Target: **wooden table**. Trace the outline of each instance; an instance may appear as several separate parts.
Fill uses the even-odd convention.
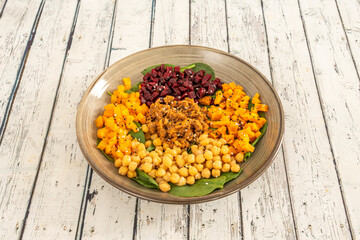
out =
[[[360,48],[360,0],[189,0],[133,0],[0,0],[0,198],[0,239],[247,239],[360,239],[360,94],[359,90]],[[286,117],[286,132],[281,150],[271,167],[255,182],[240,192],[223,199],[203,204],[178,206],[153,203],[132,197],[112,187],[90,169],[79,148],[75,133],[75,118],[77,107],[83,93],[94,77],[110,64],[134,52],[151,47],[171,44],[191,44],[208,46],[229,52],[251,63],[272,81],[282,100]]]

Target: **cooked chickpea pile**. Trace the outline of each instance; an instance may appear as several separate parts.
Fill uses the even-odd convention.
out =
[[[136,177],[136,168],[138,168],[146,173],[158,183],[161,191],[166,192],[171,189],[170,182],[179,186],[194,184],[196,179],[215,177],[219,177],[222,172],[240,172],[240,167],[239,162],[242,162],[244,157],[243,153],[239,153],[235,156],[230,156],[229,149],[224,138],[218,140],[210,139],[206,133],[199,137],[199,145],[191,145],[191,154],[188,153],[186,149],[181,149],[177,147],[169,148],[168,143],[163,143],[156,133],[148,138],[145,144],[140,143],[136,140],[132,140],[132,147],[133,151],[132,155],[125,155],[122,159],[118,158],[115,162],[115,166],[119,168],[120,175],[126,175],[130,178]],[[153,143],[156,147],[154,151],[149,152],[145,150]],[[144,132],[148,131],[147,126],[143,124],[142,128]]]

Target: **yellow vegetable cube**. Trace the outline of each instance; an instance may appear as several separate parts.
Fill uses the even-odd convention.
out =
[[[98,116],[100,117],[96,118],[95,123],[96,127],[98,128],[102,128],[103,126],[103,120],[102,116]]]
[[[131,87],[131,82],[130,78],[123,78],[123,82],[125,89],[125,90],[129,90]]]

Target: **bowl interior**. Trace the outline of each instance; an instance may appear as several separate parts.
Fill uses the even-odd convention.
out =
[[[98,76],[86,91],[79,105],[76,122],[79,144],[88,162],[99,175],[112,185],[132,195],[145,199],[158,202],[179,204],[198,203],[217,199],[228,195],[243,188],[248,185],[263,173],[273,160],[280,146],[284,129],[284,118],[281,103],[275,91],[266,78],[246,62],[227,53],[213,49],[195,46],[167,46],[145,50],[129,56],[115,63]],[[152,190],[141,186],[129,178],[120,176],[116,167],[103,156],[96,146],[96,128],[94,122],[95,118],[103,113],[103,107],[111,101],[106,92],[115,90],[118,85],[122,83],[121,78],[130,77],[133,84],[142,80],[141,72],[144,68],[161,63],[170,63],[176,65],[184,66],[195,62],[203,62],[211,66],[215,71],[216,76],[226,83],[233,82],[242,86],[247,94],[251,97],[258,92],[263,103],[269,105],[269,110],[266,114],[268,122],[268,128],[266,133],[258,144],[254,153],[250,159],[241,165],[244,169],[238,178],[226,184],[223,189],[217,190],[206,196],[186,198],[173,196],[167,193]]]

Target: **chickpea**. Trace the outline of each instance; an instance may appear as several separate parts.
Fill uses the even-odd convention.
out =
[[[220,155],[215,156],[213,157],[213,161],[220,160],[221,160],[221,159]]]
[[[221,171],[224,172],[229,172],[231,167],[229,163],[225,163],[222,167]]]
[[[145,159],[144,157],[142,161],[145,163],[152,163],[153,159],[150,157],[145,157]]]
[[[148,174],[150,177],[155,179],[156,177],[156,169],[152,169]]]
[[[226,154],[222,156],[222,158],[223,162],[227,163],[231,162],[231,156],[228,154]]]
[[[146,146],[142,143],[139,143],[137,146],[137,151],[139,152],[143,150],[146,150]]]
[[[212,169],[212,176],[215,177],[215,178],[220,176],[221,175],[221,171],[217,169]]]
[[[205,139],[200,140],[200,145],[205,146],[209,144],[209,139],[207,138],[203,138]]]
[[[198,146],[196,145],[192,145],[190,148],[192,153],[196,152],[198,150]]]
[[[170,180],[171,174],[170,172],[166,172],[166,173],[163,177],[163,179],[167,182],[171,181]]]
[[[176,154],[179,155],[183,152],[182,151],[181,148],[177,147],[176,147],[175,151],[176,149]]]
[[[198,172],[198,171],[194,166],[190,166],[188,171],[191,176],[195,176]]]
[[[193,154],[189,154],[191,155],[188,155],[186,159],[188,163],[194,163],[195,161],[195,155]]]
[[[163,181],[165,180],[161,177],[157,177],[155,180],[158,184]]]
[[[169,184],[165,181],[163,181],[159,183],[159,187],[162,192],[168,192],[171,188]]]
[[[213,146],[211,149],[212,152],[214,156],[221,154],[220,153],[220,148],[217,146]]]
[[[180,178],[180,175],[176,173],[172,173],[171,178],[170,176],[170,181],[175,184],[179,182]]]
[[[151,146],[152,142],[149,140],[145,142],[145,147],[147,148]]]
[[[136,149],[139,144],[139,143],[135,138],[133,141],[132,139],[131,145],[132,149]]]
[[[213,164],[213,168],[217,170],[220,170],[222,167],[222,162],[220,161],[214,161]]]
[[[199,137],[199,141],[204,140],[202,139],[207,139],[208,138],[208,134],[205,133],[203,134]]]
[[[183,167],[179,169],[178,172],[180,175],[180,176],[187,177],[189,173],[187,168]]]
[[[180,186],[182,186],[186,184],[186,178],[182,176],[182,178],[181,176],[177,185]]]
[[[149,153],[149,157],[153,158],[158,157],[158,153],[156,151],[152,151]]]
[[[213,158],[213,154],[210,150],[206,150],[204,154],[204,158],[207,160],[212,160]]]
[[[160,167],[156,172],[156,176],[159,177],[163,177],[166,173],[165,169]]]
[[[140,157],[136,156],[131,156],[131,161],[136,162],[138,165],[142,162],[141,161]]]
[[[162,140],[161,139],[157,137],[157,138],[154,139],[152,143],[155,144],[153,145],[157,147],[162,145]]]
[[[166,156],[165,155],[163,159],[163,163],[168,169],[172,164],[172,159]]]
[[[216,140],[211,138],[209,138],[209,142],[212,146]]]
[[[220,144],[223,145],[227,143],[225,139],[223,138],[222,138],[218,140],[222,143]]]
[[[158,136],[157,134],[152,134],[151,137],[152,140],[154,140],[159,137]]]
[[[234,172],[239,172],[240,170],[240,166],[237,164],[233,164],[235,165],[231,166],[231,171]]]
[[[159,167],[164,169],[166,172],[168,168],[169,167],[165,166],[162,162],[162,165],[161,163]]]
[[[148,152],[145,150],[141,150],[138,152],[138,156],[142,159],[146,157]]]
[[[116,168],[117,168],[121,167],[122,163],[122,159],[118,158],[119,159],[116,159],[114,164]]]
[[[166,153],[165,153],[163,158],[167,157],[168,158],[172,160],[173,160],[174,156],[173,158],[173,155],[168,152]]]
[[[174,157],[178,155],[177,152],[177,150],[176,149],[173,149],[169,150],[169,153]]]
[[[147,173],[151,172],[152,168],[152,164],[150,163],[144,163],[143,167],[143,171],[146,173]]]
[[[196,167],[197,171],[200,172],[204,169],[204,165],[202,164],[197,164]]]
[[[131,161],[129,164],[129,168],[128,166],[129,171],[135,171],[138,165],[136,162]]]
[[[234,160],[229,163],[231,167],[232,166],[235,165],[236,163],[237,165],[236,160]]]
[[[142,162],[138,168],[143,171],[144,162],[143,164]]]
[[[154,157],[153,160],[153,164],[156,166],[160,165],[162,162],[161,158],[159,157]]]
[[[221,141],[214,141],[213,145],[220,148],[222,145]]]
[[[208,168],[204,168],[202,172],[201,173],[202,178],[208,178],[206,179],[210,178],[211,174],[209,169]]]
[[[196,162],[199,163],[203,163],[205,160],[204,155],[202,154],[200,154],[196,156]]]
[[[126,175],[128,171],[128,167],[124,166],[121,166],[119,169],[119,174],[125,176]]]
[[[163,156],[163,149],[159,147],[155,147],[157,148],[155,150],[158,155],[159,156]]]
[[[225,154],[224,155],[229,153],[229,149],[228,146],[224,145],[225,146],[222,146],[220,150],[221,154]]]
[[[170,167],[169,168],[170,173],[177,173],[178,171],[178,167],[175,165],[173,165]]]
[[[212,144],[207,144],[209,145],[206,145],[205,149],[208,150],[210,150],[212,148]]]
[[[238,162],[242,162],[244,158],[244,154],[241,152],[239,152],[235,157],[236,161]]]
[[[163,143],[163,149],[166,149],[170,147],[168,143]]]
[[[141,129],[142,129],[144,133],[150,132],[149,131],[149,129],[147,125],[145,124],[143,125],[142,125]]]
[[[205,163],[205,167],[209,169],[212,169],[213,167],[213,161],[211,160],[207,160]]]
[[[197,173],[195,176],[195,178],[196,180],[201,179],[201,173]]]
[[[132,178],[136,177],[137,175],[136,171],[128,171],[127,173],[127,177]]]
[[[195,182],[195,177],[193,176],[188,176],[186,179],[186,183],[190,185],[194,184]]]
[[[122,165],[127,167],[131,161],[131,157],[129,155],[125,155],[122,160]]]
[[[183,158],[179,158],[176,160],[176,164],[177,164],[179,168],[182,168],[185,164],[185,160]]]
[[[187,157],[189,155],[187,151],[183,151],[185,152],[182,152],[181,156],[183,157]]]

